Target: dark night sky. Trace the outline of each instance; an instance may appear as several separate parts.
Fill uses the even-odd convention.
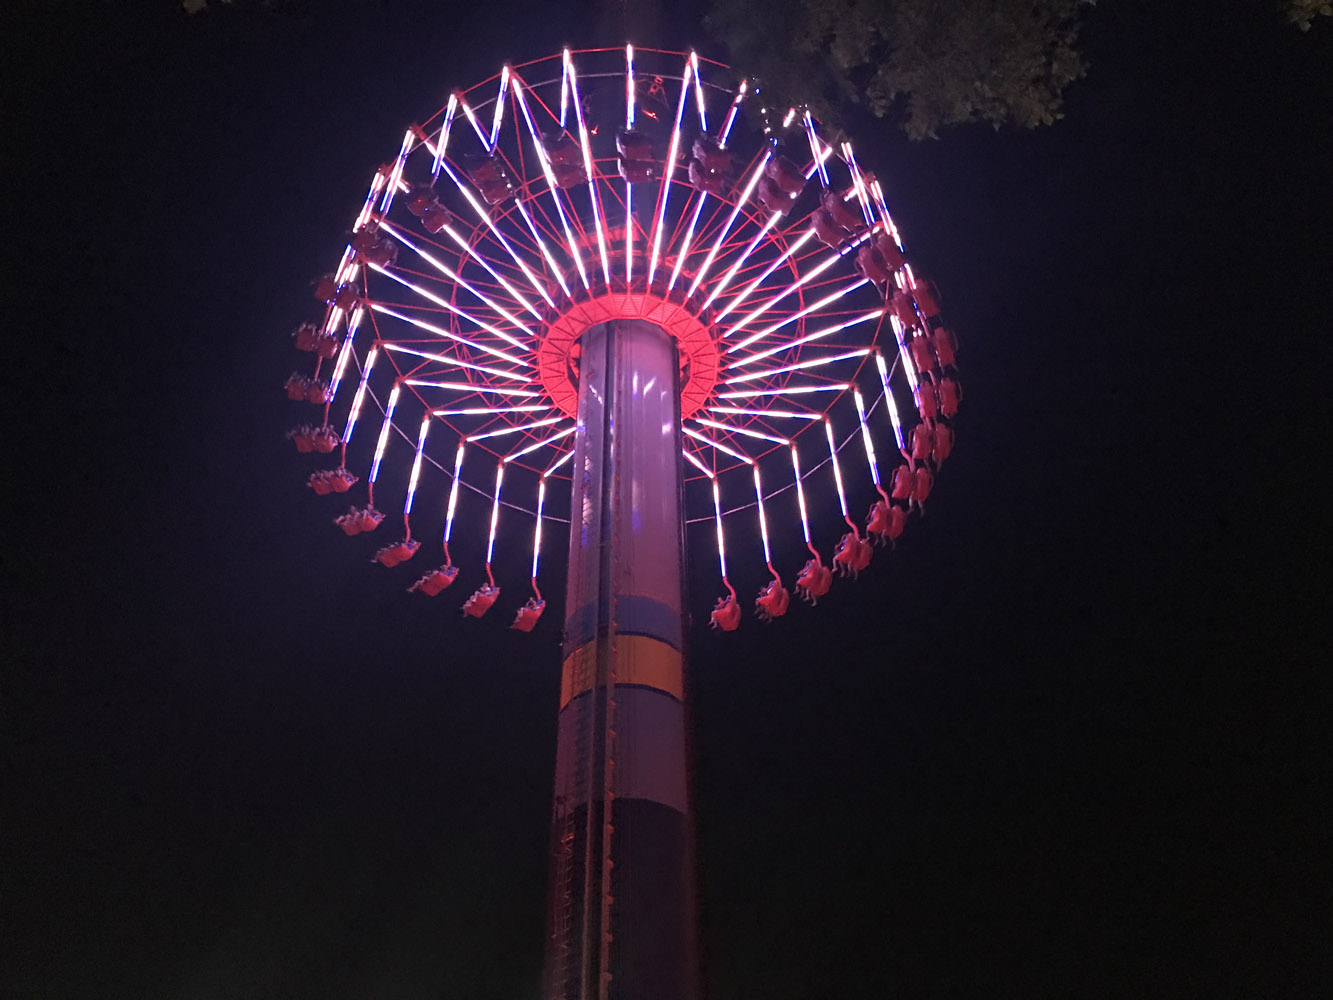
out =
[[[882,126],[857,129],[922,269],[937,278],[960,340],[967,397],[957,446],[924,519],[858,582],[775,624],[720,637],[696,626],[692,652],[702,923],[713,1000],[1018,996],[1315,996],[1329,980],[1329,570],[1327,342],[1333,327],[1333,22],[1300,35],[1263,4],[1107,2],[1087,16],[1088,79],[1070,90],[1066,121],[1034,135],[974,129],[916,146]],[[431,112],[450,88],[581,39],[578,11],[512,0],[493,9],[421,2],[310,2],[292,14],[230,9],[188,19],[169,3],[6,4],[5,163],[7,537],[5,543],[0,997],[6,1000],[535,999],[540,964],[560,614],[526,637],[409,594],[335,532],[285,440],[291,326],[310,313],[307,280],[327,268],[372,169],[395,150],[404,123]],[[700,559],[693,611],[704,618],[716,583]]]

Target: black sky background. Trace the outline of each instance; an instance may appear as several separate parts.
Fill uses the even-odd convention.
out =
[[[957,447],[920,522],[858,581],[774,624],[720,636],[696,625],[691,653],[703,938],[713,1000],[870,997],[1326,996],[1330,931],[1328,338],[1333,329],[1333,24],[1300,35],[1262,3],[1155,4],[1103,2],[1086,19],[1090,77],[1070,90],[1066,121],[1033,135],[970,129],[918,146],[877,122],[856,127],[861,159],[880,173],[914,259],[942,287],[967,390]],[[459,617],[454,593],[428,601],[342,536],[282,434],[297,418],[280,387],[297,360],[287,333],[312,311],[306,282],[330,266],[371,172],[452,87],[581,40],[596,10],[513,0],[490,6],[313,1],[271,13],[242,8],[188,18],[169,3],[6,4],[0,15],[5,57],[5,536],[0,997],[10,1000],[97,998],[536,998],[541,961],[560,602],[531,636]],[[705,621],[716,585],[706,551],[692,576],[695,621]],[[692,7],[668,23],[666,45],[706,44]]]

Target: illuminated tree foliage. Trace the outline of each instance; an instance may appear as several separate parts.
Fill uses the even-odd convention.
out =
[[[1066,87],[1085,73],[1085,65],[1076,48],[1079,9],[1090,0],[715,0],[706,25],[730,50],[731,64],[748,69],[767,88],[772,104],[785,106],[799,94],[821,118],[837,120],[836,108],[848,102],[864,106],[877,116],[900,114],[905,131],[914,138],[932,137],[944,126],[976,122],[1031,128],[1056,121]]]
[[[1303,31],[1308,31],[1314,19],[1319,16],[1333,16],[1333,4],[1325,0],[1285,0],[1283,5],[1289,20],[1295,24]]]
[[[774,109],[801,102],[826,121],[837,122],[840,108],[858,104],[878,116],[894,115],[912,138],[934,137],[942,127],[975,122],[1033,128],[1057,121],[1066,88],[1085,74],[1086,65],[1077,48],[1081,8],[1097,0],[713,0],[705,26],[729,51],[729,61],[765,88]],[[1317,17],[1333,14],[1331,0],[1269,0],[1304,32]],[[659,11],[661,0],[603,0],[623,26]],[[237,5],[238,0],[179,0],[189,13]],[[298,0],[240,0],[240,5],[272,10],[292,5]],[[320,0],[307,0],[298,5],[318,10]]]

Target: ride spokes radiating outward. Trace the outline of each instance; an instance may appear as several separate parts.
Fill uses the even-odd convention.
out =
[[[853,577],[868,565],[874,544],[894,541],[926,498],[952,446],[959,399],[954,337],[940,322],[936,290],[909,263],[879,180],[859,164],[850,142],[833,138],[807,113],[794,108],[757,127],[741,106],[760,99],[722,66],[694,55],[630,48],[561,54],[515,67],[452,96],[434,116],[406,130],[396,157],[376,172],[336,269],[314,285],[325,313],[296,330],[296,347],[315,353],[314,371],[287,379],[289,397],[321,406],[322,414],[290,432],[298,451],[337,455],[336,465],[310,473],[309,486],[318,494],[367,492],[335,520],[347,535],[380,530],[385,511],[402,503],[403,533],[379,547],[373,558],[391,568],[440,543],[444,561],[428,567],[410,588],[431,597],[470,575],[464,612],[480,618],[501,598],[493,565],[503,551],[530,570],[531,595],[512,603],[513,627],[531,631],[544,610],[540,555],[551,524],[568,524],[585,334],[603,324],[637,319],[661,328],[675,343],[686,522],[711,524],[723,588],[711,622],[726,631],[738,627],[743,609],[728,578],[728,560],[760,560],[772,576],[753,604],[762,620],[787,613],[791,589],[812,603],[829,591],[834,571]],[[455,566],[450,547],[456,529],[467,541]],[[746,546],[727,552],[741,518]]]

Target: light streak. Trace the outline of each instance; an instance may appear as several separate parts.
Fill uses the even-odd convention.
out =
[[[369,477],[369,483],[374,484],[377,479],[377,475],[386,446],[393,415],[400,393],[401,387],[400,383],[395,382],[390,394],[383,420],[375,452],[371,471]]]
[[[466,436],[466,440],[470,442],[511,434],[557,423],[564,419],[561,415],[524,424],[508,427],[498,430]]]
[[[733,449],[710,437],[688,427],[682,427],[683,433],[747,464],[752,464],[755,460],[750,456]]]
[[[484,351],[496,357],[501,357],[510,364],[515,364],[522,368],[532,368],[531,364],[500,349],[477,341],[422,320],[418,320],[382,303],[371,303],[371,309],[413,325],[467,345],[477,351]],[[402,285],[454,315],[474,323],[489,333],[493,333],[502,340],[513,343],[513,337],[504,336],[503,331],[435,295],[403,278],[386,271],[380,271]],[[519,349],[525,349],[523,344],[519,344]]]
[[[799,290],[829,269],[868,237],[864,233],[860,238],[856,239],[845,248],[828,257],[818,265],[737,322],[723,335],[724,339],[737,332],[771,308],[783,299]],[[862,279],[854,287],[864,284],[869,279]]]
[[[438,362],[450,366],[480,371],[503,378],[507,378],[526,383],[530,381],[530,377],[524,374],[473,363],[443,355],[436,354],[393,343],[385,343],[386,350],[410,355]]]
[[[755,236],[725,274],[722,280],[716,284],[709,296],[704,303],[703,308],[707,308],[727,286],[758,244],[781,218],[781,213],[775,212]]]
[[[894,224],[887,207],[882,188],[877,178],[870,185],[870,189],[875,198],[888,231],[901,251],[905,252],[905,248],[895,224]]]
[[[877,487],[881,486],[872,439],[866,421],[864,402],[859,388],[853,388],[853,394],[856,407],[866,455],[873,483]]]
[[[459,486],[461,479],[461,471],[467,439],[462,439],[459,444],[456,454],[456,458],[447,506],[446,521],[443,539],[447,554],[447,549],[456,508]]]
[[[515,205],[526,224],[535,242],[541,251],[556,280],[568,298],[571,294],[560,269],[544,240],[541,236],[529,214],[524,203],[521,198],[515,197]]]
[[[729,216],[689,289],[688,294],[692,296],[704,278],[716,257],[725,238],[728,234],[742,208],[751,196],[763,172],[765,166],[772,155],[772,149],[768,148],[757,165],[740,197],[735,204]]]
[[[719,321],[746,299],[764,280],[793,255],[810,239],[814,236],[813,230],[807,230],[789,248],[766,268],[764,272],[750,282],[735,299],[730,302],[718,313],[717,320]]]
[[[467,383],[440,382],[422,379],[405,379],[406,384],[418,386],[501,395],[527,397],[532,398],[539,397],[543,394],[537,391],[498,387]]]
[[[719,484],[716,477],[712,477],[712,487],[715,509],[715,518],[719,563],[722,577],[725,581],[727,574],[724,539],[720,502]]]
[[[577,429],[574,425],[566,429],[504,457],[503,461],[508,462],[528,454],[562,439],[571,434]]]
[[[633,210],[633,184],[626,179],[625,188],[626,220],[625,225],[625,277],[627,285],[632,281],[633,243],[633,229],[634,225]]]
[[[510,67],[506,64],[502,69],[501,75],[489,142],[487,146],[489,152],[493,152],[496,146],[502,119],[505,101],[510,80]]]
[[[327,308],[326,315],[321,326],[321,332],[328,333],[335,331],[344,312],[338,307],[330,303]]]
[[[829,391],[843,391],[849,387],[844,384],[827,384],[824,385],[799,386],[768,390],[750,390],[723,392],[718,394],[718,398],[727,399],[756,398],[770,396],[797,395]]]
[[[378,354],[378,347],[372,347],[368,353],[366,363],[362,370],[360,381],[350,409],[341,443],[345,447],[349,442],[363,402],[366,391],[368,379]]]
[[[535,580],[538,573],[538,565],[542,532],[542,518],[546,485],[546,478],[544,474],[539,481],[539,491],[536,512],[536,519],[533,540],[533,551],[531,569],[531,577]]]
[[[539,161],[548,183],[548,189],[565,233],[568,250],[575,263],[585,290],[589,288],[589,282],[578,247],[559,196],[559,190],[538,130],[531,115],[520,82],[516,79],[514,83],[514,89]],[[563,107],[560,126],[564,127]],[[560,286],[565,287],[562,279]]]
[[[573,103],[590,194],[594,221],[605,281],[610,285],[610,268],[607,247],[607,239],[601,214],[599,193],[597,188],[588,134],[584,120],[578,91],[577,76],[569,53],[566,49],[564,56]]]
[[[691,66],[687,62],[670,141],[667,161],[663,169],[659,191],[658,211],[653,225],[652,246],[648,276],[648,281],[651,285],[659,261],[661,240],[664,221],[670,190],[670,182],[676,168],[684,106],[686,102]]]
[[[806,230],[786,251],[775,260],[717,315],[719,321],[737,307],[770,275],[815,235],[812,230]],[[824,148],[823,155],[805,169],[804,176],[807,182],[817,169],[822,168],[822,162],[831,153],[831,147]],[[781,213],[775,213],[769,224],[773,224],[781,218]]]
[[[488,154],[490,153],[490,147],[488,141],[488,136],[478,121],[471,107],[465,99],[460,94],[459,102],[467,118]]]
[[[429,413],[422,421],[419,433],[419,437],[412,468],[404,509],[404,517],[410,515],[419,478],[422,461],[424,445],[431,422]]]
[[[626,129],[632,128],[635,120],[635,98],[633,52],[633,44],[626,44]]]
[[[810,359],[774,369],[762,370],[723,380],[722,384],[727,385],[776,375],[792,371],[802,370],[858,357],[863,357],[870,353],[871,349],[867,347],[822,358]]]
[[[791,447],[791,456],[801,522],[803,533],[807,546],[811,546],[811,539],[808,521],[807,508],[804,492],[797,448],[794,442]]]
[[[571,60],[569,48],[564,48],[563,55],[561,90],[561,105],[559,122],[562,130],[566,128],[567,113],[569,90],[569,76]]]
[[[804,122],[811,150],[812,157],[816,164],[823,185],[826,189],[829,185],[828,174],[823,162],[826,156],[823,152],[824,147],[817,135],[811,113],[807,110],[804,115]],[[788,121],[784,121],[784,127],[789,124],[791,112],[789,112]]]
[[[497,272],[484,255],[478,254],[465,237],[450,225],[446,225],[443,231],[469,256],[488,272],[511,295],[529,312],[540,319],[542,314],[503,276]],[[451,171],[451,177],[457,184],[457,178],[453,177]],[[449,169],[446,164],[445,170]]]
[[[354,312],[349,322],[346,334],[335,367],[328,391],[328,401],[331,403],[335,397],[345,371],[349,359],[352,353],[354,338],[364,311],[360,306]]]
[[[830,419],[825,418],[824,422],[829,449],[840,506],[844,519],[848,518],[848,512],[834,435]]]
[[[820,419],[822,415],[818,413],[806,411],[766,410],[754,409],[726,406],[710,406],[707,411],[711,412],[738,415],[747,415],[785,419],[796,419],[813,420]]]
[[[712,478],[713,474],[701,461],[686,449],[682,448],[682,453],[684,457],[707,477]]]
[[[550,406],[543,404],[491,407],[476,407],[445,409],[434,409],[430,412],[436,416],[465,415],[488,415],[500,413],[535,412],[549,410]]]
[[[550,466],[546,470],[543,474],[543,477],[547,477],[553,474],[554,472],[573,458],[574,452],[572,449],[566,452]]]
[[[536,336],[536,331],[528,326],[513,314],[474,287],[444,263],[414,243],[397,227],[385,223],[380,227],[415,252],[420,258],[440,272],[453,282],[470,292],[503,318],[531,336]],[[527,349],[530,345],[502,332],[497,334],[519,349]]]
[[[879,373],[884,396],[898,446],[900,450],[905,449],[905,440],[895,400],[890,387],[886,363],[882,353],[876,350],[876,362]]]
[[[821,309],[869,282],[867,278],[861,278],[853,283],[831,293],[823,298],[780,321],[755,333],[730,347],[725,353],[730,354],[743,349],[763,338],[768,336],[785,326]]]
[[[719,146],[725,148],[729,134],[737,115],[741,103],[747,91],[749,81],[743,78],[740,83],[736,94],[732,102],[722,128],[719,135]]]
[[[729,368],[735,369],[818,340],[871,319],[877,318],[883,315],[886,310],[879,308],[850,319],[819,330],[771,348],[765,349],[730,362]]]
[[[697,53],[692,50],[689,56],[690,69],[692,70],[695,86],[696,99],[701,131],[707,133],[707,123],[705,101],[700,74]],[[683,91],[688,88],[688,79],[682,81],[682,87]]]
[[[625,185],[625,205],[626,211],[625,234],[625,277],[628,285],[632,279],[633,245],[633,184],[627,179]],[[626,130],[633,129],[635,117],[635,94],[633,60],[633,45],[626,44]]]
[[[411,149],[415,139],[415,135],[412,129],[408,129],[404,136],[400,151],[388,179],[387,187],[379,209],[381,216],[387,215],[401,178],[406,158]]]
[[[488,569],[492,561],[494,545],[498,523],[500,503],[500,496],[505,463],[502,461],[497,464],[494,494],[491,516],[486,558]]]
[[[874,215],[869,198],[869,194],[850,142],[843,142],[842,148],[843,155],[851,171],[855,193],[861,206],[863,217],[869,226],[874,226]]]
[[[387,179],[386,175],[381,168],[374,176],[361,210],[358,214],[352,228],[354,232],[360,229],[372,214],[376,197],[382,189]],[[339,275],[351,256],[351,249],[349,246],[344,252],[343,259],[334,275]]]
[[[783,445],[790,445],[790,439],[777,436],[753,430],[748,428],[729,425],[718,421],[700,417],[692,417],[695,422],[708,427],[757,439],[765,440]]]
[[[335,269],[334,276],[335,283],[341,284],[343,281],[349,266],[353,261],[354,251],[349,243],[345,248],[341,259],[337,268]],[[362,221],[359,216],[358,221],[354,226],[354,231],[360,230]],[[367,213],[367,217],[373,213],[373,206],[371,211]],[[334,311],[338,311],[334,306]]]
[[[371,303],[371,308],[395,319],[404,321],[448,340],[453,340],[472,348],[525,368],[533,367],[522,359],[500,350],[467,338],[447,329],[402,313],[382,303]]]
[[[918,382],[913,362],[904,335],[903,329],[896,316],[891,316],[891,324],[898,346],[900,358],[910,389],[915,397],[918,392]]]
[[[679,276],[682,267],[689,253],[694,232],[704,206],[708,197],[707,193],[701,191],[695,205],[694,211],[677,255],[677,259],[668,286],[668,291],[672,290]]]
[[[757,461],[753,467],[753,475],[760,530],[766,564],[771,564],[771,557],[766,515],[764,505],[764,498],[761,484],[760,471]]]
[[[528,266],[517,253],[501,231],[494,224],[486,210],[450,166],[447,162],[441,166],[494,237],[505,249],[518,266],[534,289],[554,308],[554,303]],[[485,265],[527,310],[540,317],[540,313],[521,295],[491,269],[489,265]],[[446,232],[460,244],[465,244],[466,240],[454,232],[451,227],[446,227]]]
[[[432,169],[432,176],[437,178],[440,171],[440,167],[444,157],[458,103],[456,94],[451,94],[446,109],[441,128],[440,137],[435,151]]]

